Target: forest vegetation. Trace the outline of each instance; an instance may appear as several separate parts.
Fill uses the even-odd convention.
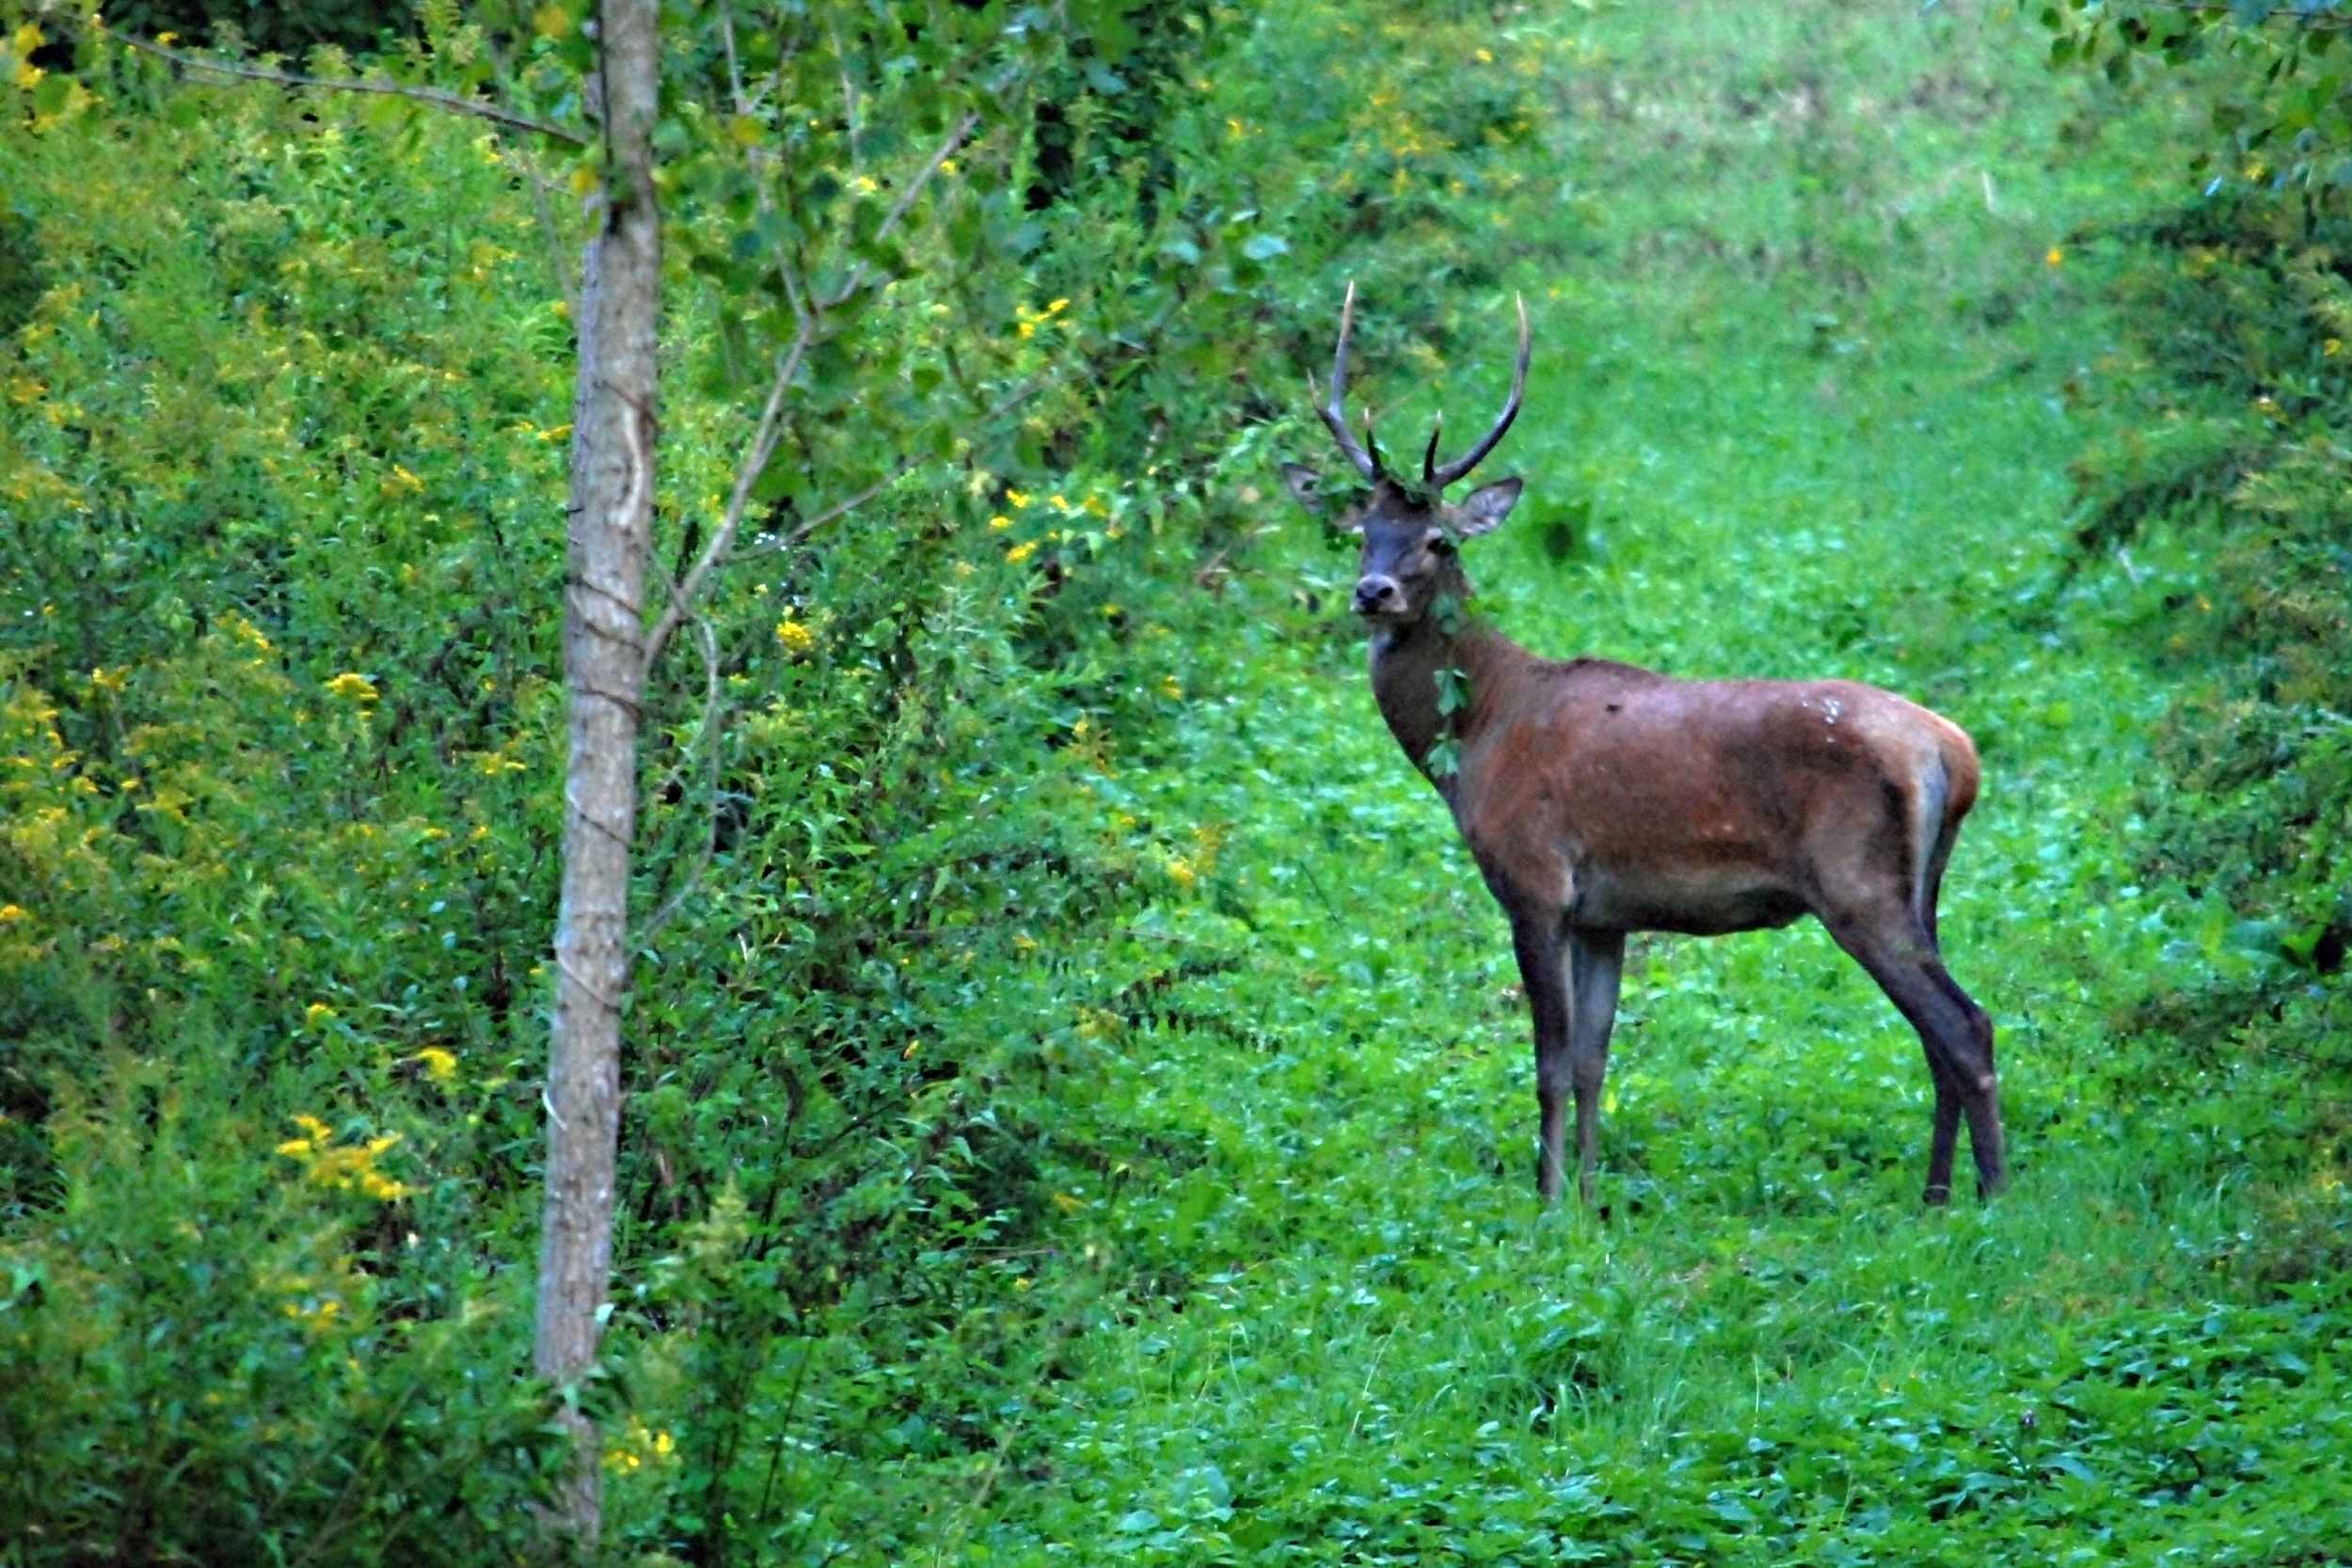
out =
[[[644,694],[612,1284],[592,1373],[564,1390],[532,1372],[565,762],[565,506],[583,241],[608,182],[580,95],[596,8],[139,0],[108,9],[0,6],[0,1565],[483,1563],[2313,1563],[2352,1560],[2352,262],[2339,8],[1514,3],[669,6],[664,9],[662,383],[651,576],[666,592],[718,534],[795,309],[767,259],[800,255],[849,302],[794,362],[772,467]],[[1534,325],[1526,412],[1481,475],[1527,478],[1518,510],[1465,552],[1480,612],[1532,648],[1705,675],[1852,676],[1907,694],[1967,727],[1986,777],[1943,890],[1946,956],[1997,1023],[2013,1184],[1996,1202],[1918,1205],[1931,1086],[1912,1031],[1819,928],[1630,946],[1593,1210],[1535,1201],[1533,1070],[1508,936],[1439,802],[1380,725],[1348,603],[1355,557],[1283,497],[1277,464],[1327,453],[1309,396],[1354,281],[1358,391],[1400,451],[1443,409],[1467,431],[1501,403],[1519,294]],[[604,1510],[594,1543],[551,1531],[572,1400],[594,1425]],[[518,125],[394,91],[303,90],[202,71],[195,57],[516,103]],[[797,92],[753,105],[728,79],[765,48]]]

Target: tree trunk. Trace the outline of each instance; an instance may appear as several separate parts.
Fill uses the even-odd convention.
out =
[[[560,909],[554,948],[557,990],[546,1101],[549,1122],[534,1360],[539,1373],[561,1386],[575,1385],[594,1362],[609,1283],[614,1208],[622,1009],[629,986],[628,892],[636,809],[637,746],[644,668],[641,603],[648,555],[655,473],[660,222],[650,148],[659,98],[658,0],[601,0],[598,42],[607,161],[601,222],[586,248],[580,302],[564,641],[569,736]],[[594,1423],[567,1397],[562,1416],[579,1447],[563,1492],[560,1524],[579,1547],[593,1545],[600,1528],[599,1440]]]

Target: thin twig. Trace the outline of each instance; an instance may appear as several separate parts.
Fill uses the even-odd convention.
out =
[[[2344,31],[2352,24],[2344,17],[2286,3],[2267,6],[2260,15],[2249,18],[2241,14],[2241,8],[2228,0],[2138,0],[2139,8],[2175,11],[2195,17],[2208,25],[2233,19],[2242,27],[2252,31],[2272,21],[2292,21],[2298,30],[2317,32]]]
[[[847,53],[841,45],[841,35],[837,20],[828,19],[828,27],[834,56],[839,65],[839,74],[844,102],[845,129],[850,166],[854,169],[861,167],[863,163],[860,146],[859,101]]]
[[[805,518],[787,533],[762,538],[734,552],[726,561],[730,564],[793,547],[807,539],[816,530],[869,501],[918,465],[919,459],[904,459],[871,485]],[[1042,384],[1031,383],[989,410],[980,422],[993,423],[1036,394]]]
[[[188,70],[299,88],[376,94],[405,98],[516,129],[552,137],[578,145],[589,145],[592,139],[587,134],[527,117],[500,105],[444,90],[382,80],[320,78],[199,56],[168,49],[127,33],[108,29],[101,23],[96,25],[101,35]]]
[[[782,412],[791,386],[829,311],[847,302],[864,284],[867,263],[857,261],[839,290],[828,297],[811,292],[803,298],[781,252],[777,263],[798,320],[794,340],[782,357],[750,449],[739,470],[723,521],[673,594],[645,644],[644,668],[649,672],[679,623],[691,612],[709,576],[733,548],[752,490],[765,471],[781,436]],[[963,116],[908,182],[874,233],[875,243],[886,238],[904,217],[946,160],[964,145],[982,117],[976,109]],[[875,485],[803,525],[787,544],[876,495],[914,465],[909,461]]]
[[[697,859],[674,891],[646,924],[632,945],[641,949],[650,945],[658,934],[684,905],[715,857],[720,828],[719,758],[716,741],[721,696],[717,639],[707,620],[697,615],[692,618],[703,650],[706,676],[706,703],[695,743],[703,748],[710,776],[708,823]]]
[[[750,447],[740,467],[721,525],[689,571],[670,594],[662,615],[645,642],[644,667],[648,673],[678,624],[690,613],[708,577],[733,545],[753,488],[766,468],[780,436],[783,408],[792,382],[813,340],[816,320],[805,318],[781,360]]]
[[[978,111],[969,111],[930,156],[922,169],[910,180],[876,230],[872,243],[880,244],[897,227],[946,160],[961,149],[981,119]],[[818,303],[820,313],[845,303],[863,284],[866,264],[862,261],[855,264],[839,291]]]
[[[524,163],[525,179],[531,190],[535,214],[549,253],[549,264],[570,313],[569,318],[577,329],[580,309],[580,283],[570,264],[570,246],[564,239],[555,218],[548,194],[548,184],[534,164],[526,159]]]

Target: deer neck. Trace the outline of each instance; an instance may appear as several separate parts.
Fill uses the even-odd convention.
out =
[[[1440,778],[1430,771],[1431,752],[1446,737],[1465,738],[1494,707],[1502,689],[1532,657],[1502,634],[1465,612],[1459,617],[1455,635],[1448,636],[1433,615],[1406,626],[1376,627],[1370,645],[1375,698],[1391,732],[1409,759],[1444,792],[1450,789],[1451,776]],[[1451,715],[1439,713],[1439,671],[1456,668],[1466,676],[1470,706]]]

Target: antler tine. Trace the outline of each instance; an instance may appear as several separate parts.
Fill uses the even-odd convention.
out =
[[[1519,412],[1532,349],[1532,333],[1522,295],[1517,297],[1519,341],[1511,390],[1502,415],[1486,436],[1464,456],[1426,473],[1426,480],[1432,488],[1441,488],[1466,476],[1486,457],[1507,432]]]
[[[1442,432],[1442,412],[1438,411],[1434,417],[1432,429],[1425,449],[1422,467],[1423,486],[1433,489],[1437,488],[1436,468],[1436,456]]]
[[[1344,411],[1345,377],[1357,286],[1352,279],[1347,286],[1327,397],[1316,409],[1344,454],[1365,480],[1377,482],[1385,476],[1376,447],[1369,448],[1357,442],[1348,428]],[[1369,416],[1367,412],[1367,433],[1369,436]],[[1310,387],[1312,391],[1312,378],[1310,374]]]

